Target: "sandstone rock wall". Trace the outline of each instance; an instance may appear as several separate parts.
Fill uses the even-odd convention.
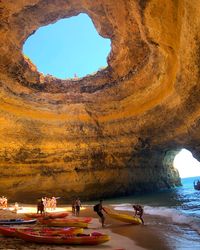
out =
[[[180,184],[178,174],[172,165],[172,157],[166,152],[174,152],[184,147],[190,149],[198,158],[199,146],[199,68],[200,48],[199,50],[200,4],[199,0],[117,0],[100,0],[96,1],[82,0],[56,0],[41,1],[37,0],[17,1],[6,0],[0,3],[1,18],[0,35],[0,183],[1,193],[14,200],[32,201],[42,195],[57,195],[67,199],[77,195],[85,199],[90,199],[129,194],[136,192],[152,191]],[[95,75],[75,80],[62,80],[42,75],[31,62],[25,59],[22,53],[23,42],[39,27],[55,22],[62,18],[67,18],[84,12],[89,15],[100,35],[112,39],[112,49],[108,59],[108,67]]]

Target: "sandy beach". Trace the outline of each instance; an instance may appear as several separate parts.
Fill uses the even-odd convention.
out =
[[[74,250],[87,249],[96,250],[100,249],[107,250],[130,250],[157,249],[155,250],[163,249],[161,250],[169,249],[165,241],[159,235],[159,231],[147,225],[151,217],[144,215],[145,225],[130,225],[110,218],[106,215],[106,227],[102,228],[97,215],[93,210],[92,206],[86,206],[85,209],[80,211],[80,216],[93,217],[92,221],[89,225],[89,228],[84,230],[85,233],[91,233],[92,231],[96,231],[110,235],[111,240],[103,244],[95,246],[75,246],[61,245],[38,244],[28,243],[16,238],[6,238],[0,235],[0,249],[10,250],[19,249],[35,249],[42,250],[46,249],[50,250],[54,249],[59,250],[69,249]],[[0,210],[0,219],[21,218],[25,218],[25,215],[22,213],[18,214],[8,211]],[[36,225],[31,225],[32,227],[41,226],[38,222]]]

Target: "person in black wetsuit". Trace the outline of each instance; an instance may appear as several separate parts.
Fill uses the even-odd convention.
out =
[[[141,220],[143,225],[144,223],[144,221],[142,217],[143,215],[144,210],[143,209],[141,205],[133,205],[134,211],[135,209],[135,215],[134,213],[135,218],[136,216],[140,216],[139,217]]]
[[[37,213],[39,213],[43,214],[44,212],[44,204],[42,199],[40,199],[38,200],[37,209]]]
[[[94,210],[98,215],[100,218],[102,225],[103,228],[105,226],[104,222],[105,224],[105,217],[103,213],[103,211],[106,212],[104,208],[103,207],[102,202],[103,204],[103,200],[100,200],[100,202],[94,206]]]

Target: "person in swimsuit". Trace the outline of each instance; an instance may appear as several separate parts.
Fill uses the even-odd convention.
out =
[[[81,202],[79,198],[78,197],[75,201],[75,215],[78,216],[79,216],[81,204]]]

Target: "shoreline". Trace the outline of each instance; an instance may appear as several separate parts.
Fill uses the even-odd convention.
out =
[[[92,231],[96,231],[110,235],[111,240],[107,242],[100,245],[90,246],[84,246],[78,245],[74,246],[68,245],[61,245],[41,244],[31,243],[25,242],[19,239],[7,238],[0,236],[0,249],[10,250],[19,249],[26,250],[31,249],[46,250],[44,249],[53,250],[62,250],[66,249],[77,250],[84,249],[99,250],[103,249],[108,250],[141,250],[160,249],[165,250],[169,249],[166,243],[163,238],[159,236],[159,231],[152,228],[152,226],[148,226],[150,217],[146,215],[144,216],[145,224],[147,225],[134,225],[126,224],[122,222],[109,218],[105,213],[106,219],[105,223],[107,227],[102,228],[98,215],[93,211],[93,205],[87,205],[84,209],[80,211],[80,217],[92,217],[92,223],[89,224],[89,228],[84,230],[85,233],[91,233]],[[22,212],[18,214],[10,211],[0,210],[0,219],[26,218]],[[57,207],[70,211],[68,210],[72,208],[68,205],[66,206],[59,206]],[[131,214],[130,212],[126,212],[127,214]],[[26,206],[32,206],[30,204]]]
[[[144,218],[145,224],[143,225],[134,225],[121,222],[113,219],[108,216],[104,213],[106,218],[105,223],[107,225],[106,229],[110,230],[112,233],[116,234],[116,237],[125,237],[126,241],[131,240],[131,242],[126,248],[124,244],[120,244],[125,247],[122,249],[131,250],[140,250],[144,249],[149,250],[169,250],[169,248],[167,242],[161,237],[160,232],[156,228],[151,226],[152,216],[146,215],[144,213]],[[88,216],[89,213],[92,213],[93,217],[98,219],[98,217],[95,212],[92,211],[94,207],[88,207],[88,210],[84,210],[81,212],[81,216]],[[133,213],[131,212],[118,211],[118,212],[133,215]],[[106,205],[107,206],[104,206],[112,209],[114,207]],[[101,229],[101,225],[99,222],[99,226]]]

